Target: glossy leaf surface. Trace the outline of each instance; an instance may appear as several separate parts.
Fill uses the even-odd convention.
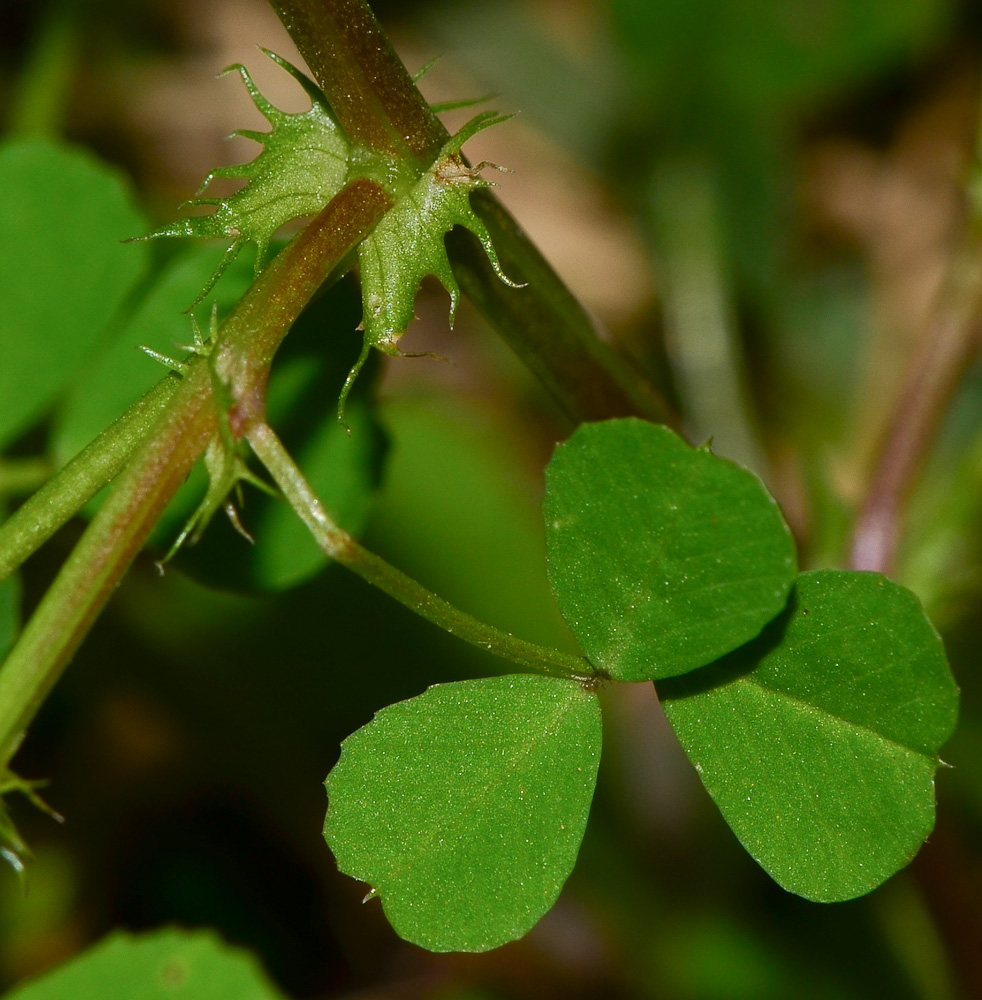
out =
[[[116,172],[76,149],[43,141],[12,141],[0,146],[0,184],[4,203],[0,218],[0,302],[4,303],[0,335],[0,448],[17,437],[49,408],[65,385],[84,367],[142,271],[146,257],[145,248],[124,245],[121,241],[146,225],[132,206],[127,190]]]
[[[329,806],[324,832],[342,871],[373,886],[394,929],[405,939],[434,951],[486,951],[521,937],[552,907],[576,860],[592,800],[601,746],[601,721],[597,698],[574,681],[536,676],[518,675],[434,686],[420,696],[382,709],[373,721],[343,742],[341,758],[327,780]]]
[[[545,515],[550,579],[562,612],[590,660],[616,680],[635,681],[679,675],[704,665],[753,638],[784,607],[796,570],[795,552],[790,533],[774,500],[753,473],[704,449],[693,449],[666,427],[631,419],[584,425],[556,449],[546,473]]]
[[[246,952],[229,946],[211,932],[167,929],[145,935],[113,934],[77,958],[17,987],[6,996],[6,1000],[126,1000],[282,1000],[283,994],[273,986],[254,958]]]
[[[938,752],[954,728],[959,697],[940,640],[913,594],[878,574],[840,571],[802,573],[787,611],[754,642],[701,671],[658,685],[666,714],[711,796],[749,853],[785,888],[814,901],[846,900],[868,892],[910,861],[934,824],[934,775],[939,763]]]

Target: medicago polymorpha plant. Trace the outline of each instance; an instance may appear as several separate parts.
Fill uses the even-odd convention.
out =
[[[271,131],[243,133],[263,145],[255,160],[209,174],[247,182],[227,198],[197,197],[194,214],[154,230],[149,237],[219,238],[228,244],[215,272],[194,294],[203,299],[248,243],[256,247],[255,282],[169,375],[3,526],[0,543],[5,575],[113,477],[116,485],[0,670],[0,731],[6,791],[35,791],[6,770],[33,714],[189,470],[204,455],[212,480],[204,515],[223,506],[256,459],[325,553],[452,633],[498,654],[522,672],[434,686],[415,698],[386,707],[346,741],[329,778],[325,836],[343,871],[364,882],[401,936],[433,950],[485,951],[524,935],[554,903],[576,860],[592,802],[602,744],[601,691],[612,683],[655,683],[670,722],[707,790],[746,849],[781,886],[811,901],[851,899],[873,889],[910,860],[933,827],[937,755],[954,726],[958,697],[940,639],[912,594],[878,573],[831,569],[799,573],[794,541],[777,505],[755,474],[679,437],[654,395],[624,388],[622,371],[515,228],[461,150],[468,138],[504,117],[487,111],[449,137],[386,46],[363,4],[277,4],[317,80],[272,56],[312,99],[309,111],[288,115],[264,100],[244,68],[236,67]],[[367,551],[339,523],[273,429],[267,407],[268,367],[292,324],[321,287],[356,265],[361,285],[362,351],[339,389],[339,413],[371,348],[395,355],[423,277],[434,273],[450,294],[452,318],[462,288],[481,301],[515,341],[527,341],[529,364],[551,387],[578,428],[556,451],[547,469],[544,515],[550,586],[583,655],[537,646],[472,618]],[[454,227],[473,234],[484,260],[451,258],[445,239]],[[314,218],[291,243],[267,262],[274,234],[301,215]],[[12,858],[24,850],[5,814],[0,829]],[[376,62],[363,73],[346,73],[359,59]],[[344,47],[360,31],[375,43]]]

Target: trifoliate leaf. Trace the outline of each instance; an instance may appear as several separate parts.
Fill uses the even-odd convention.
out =
[[[358,257],[362,287],[364,342],[362,354],[346,381],[339,403],[340,415],[348,392],[372,346],[393,356],[399,353],[397,343],[414,316],[414,302],[421,282],[430,273],[437,277],[451,296],[450,321],[452,327],[460,293],[444,244],[444,236],[457,224],[469,230],[479,239],[499,279],[515,288],[520,287],[503,273],[488,230],[470,205],[470,192],[491,184],[479,174],[489,163],[467,166],[459,152],[464,143],[479,131],[510,118],[489,111],[473,119],[445,144],[433,165],[403,193],[375,229],[359,246]]]
[[[574,681],[537,676],[517,675],[434,686],[420,696],[388,707],[343,743],[341,758],[327,780],[329,806],[324,832],[342,871],[373,886],[395,931],[407,940],[434,951],[486,951],[523,936],[551,908],[575,863],[591,804],[601,749],[601,717],[597,697]]]
[[[712,798],[749,853],[784,888],[815,901],[845,900],[867,893],[912,859],[934,824],[934,774],[939,765],[938,751],[951,734],[957,716],[958,694],[940,639],[913,594],[876,573],[821,571],[801,574],[786,611],[754,641],[707,668],[657,685],[665,712]]]
[[[795,543],[776,503],[753,473],[704,449],[693,449],[668,428],[632,419],[583,425],[556,450],[546,472],[545,516],[550,580],[563,615],[591,662],[619,681],[637,681],[675,676],[705,665],[756,636],[784,607],[796,573]]]
[[[319,212],[342,188],[348,168],[349,143],[317,85],[283,58],[264,49],[266,55],[294,77],[312,99],[311,109],[302,113],[287,113],[270,104],[259,91],[245,66],[235,65],[225,71],[239,73],[255,105],[272,126],[268,133],[240,129],[235,134],[260,142],[264,149],[249,163],[216,169],[204,179],[199,196],[215,178],[245,179],[247,185],[226,198],[198,197],[187,203],[189,207],[214,206],[215,212],[182,219],[158,229],[142,239],[170,236],[232,240],[219,267],[199,297],[199,301],[248,242],[256,244],[256,273],[264,266],[271,238],[286,222]]]

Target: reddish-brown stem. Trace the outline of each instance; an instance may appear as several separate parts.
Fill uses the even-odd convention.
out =
[[[188,373],[147,442],[139,450],[31,618],[0,672],[0,766],[6,766],[23,732],[77,648],[164,509],[216,429],[216,411],[210,404],[211,388],[207,364],[199,361]]]
[[[378,223],[392,204],[389,196],[377,183],[360,178],[347,185],[262,274],[224,322],[220,342],[215,351],[215,370],[227,388],[234,405],[228,415],[233,435],[241,439],[253,421],[263,419],[266,387],[270,364],[292,322],[334,268]]]
[[[220,409],[213,397],[217,377],[233,399],[229,419],[233,434],[241,435],[264,416],[265,388],[272,357],[298,315],[323,281],[384,214],[391,202],[385,192],[373,182],[361,181],[346,187],[265,270],[219,329],[218,342],[210,356],[192,358],[185,367],[183,379],[143,444],[138,448],[104,504],[33,615],[0,671],[0,770],[8,764],[25,729],[148,536],[157,519],[219,427]]]
[[[520,359],[540,381],[572,423],[631,415],[676,425],[679,420],[642,372],[602,340],[588,315],[496,198],[486,190],[473,195],[473,205],[486,223],[506,274],[528,285],[518,290],[504,286],[488,263],[483,249],[460,228],[448,236],[447,247],[459,284]],[[413,155],[422,169],[431,164],[449,136],[411,80],[364,0],[270,0],[301,52],[346,132],[356,144],[387,156]]]
[[[887,429],[869,488],[854,530],[849,564],[852,568],[890,573],[894,567],[907,501],[950,399],[979,348],[982,271],[979,261],[965,262],[965,272],[952,295],[954,301],[945,308],[929,328],[907,371]]]
[[[327,98],[337,118],[354,145],[403,160],[410,154],[424,167],[432,163],[449,135],[418,91],[367,4],[359,0],[270,0]]]

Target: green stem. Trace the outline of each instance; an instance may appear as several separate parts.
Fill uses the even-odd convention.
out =
[[[485,189],[471,195],[473,206],[488,228],[504,272],[514,280],[528,283],[524,289],[510,289],[498,279],[475,236],[458,227],[445,240],[455,275],[462,289],[574,424],[625,416],[636,416],[678,427],[678,417],[638,367],[603,341],[589,315],[496,197]]]
[[[662,164],[651,181],[650,208],[664,281],[663,295],[666,331],[672,368],[683,402],[689,438],[700,443],[711,438],[716,452],[764,474],[765,460],[752,425],[750,410],[744,388],[744,361],[737,327],[729,271],[719,215],[719,199],[711,165],[696,159]]]
[[[0,527],[0,581],[7,577],[104,487],[118,475],[136,447],[163,413],[179,385],[179,376],[171,375],[162,380],[131,407],[18,508]]]
[[[40,603],[0,671],[0,767],[5,767],[19,744],[24,731],[166,506],[216,429],[216,414],[211,402],[211,375],[203,358],[190,366],[168,407],[149,438],[130,463]]]
[[[273,430],[266,423],[256,423],[246,434],[248,442],[288,501],[307,526],[320,548],[329,556],[430,622],[461,639],[520,665],[543,673],[594,682],[600,674],[586,658],[528,642],[480,621],[455,607],[376,555],[365,549],[333,521],[320,500]]]
[[[222,325],[223,334],[214,353],[216,374],[226,386],[234,405],[227,416],[236,439],[242,437],[251,421],[264,419],[266,384],[273,357],[293,322],[331,274],[372,230],[392,206],[391,199],[381,186],[371,180],[361,179],[350,182],[262,273]]]
[[[272,358],[291,325],[328,275],[377,223],[391,204],[382,188],[366,180],[349,185],[269,264],[219,329],[216,346],[208,357],[192,357],[157,423],[127,465],[107,499],[46,594],[0,670],[0,771],[8,764],[22,738],[25,729],[134,558],[164,508],[219,427],[219,409],[213,396],[216,374],[235,401],[227,416],[231,432],[238,438],[264,417],[265,387]]]

